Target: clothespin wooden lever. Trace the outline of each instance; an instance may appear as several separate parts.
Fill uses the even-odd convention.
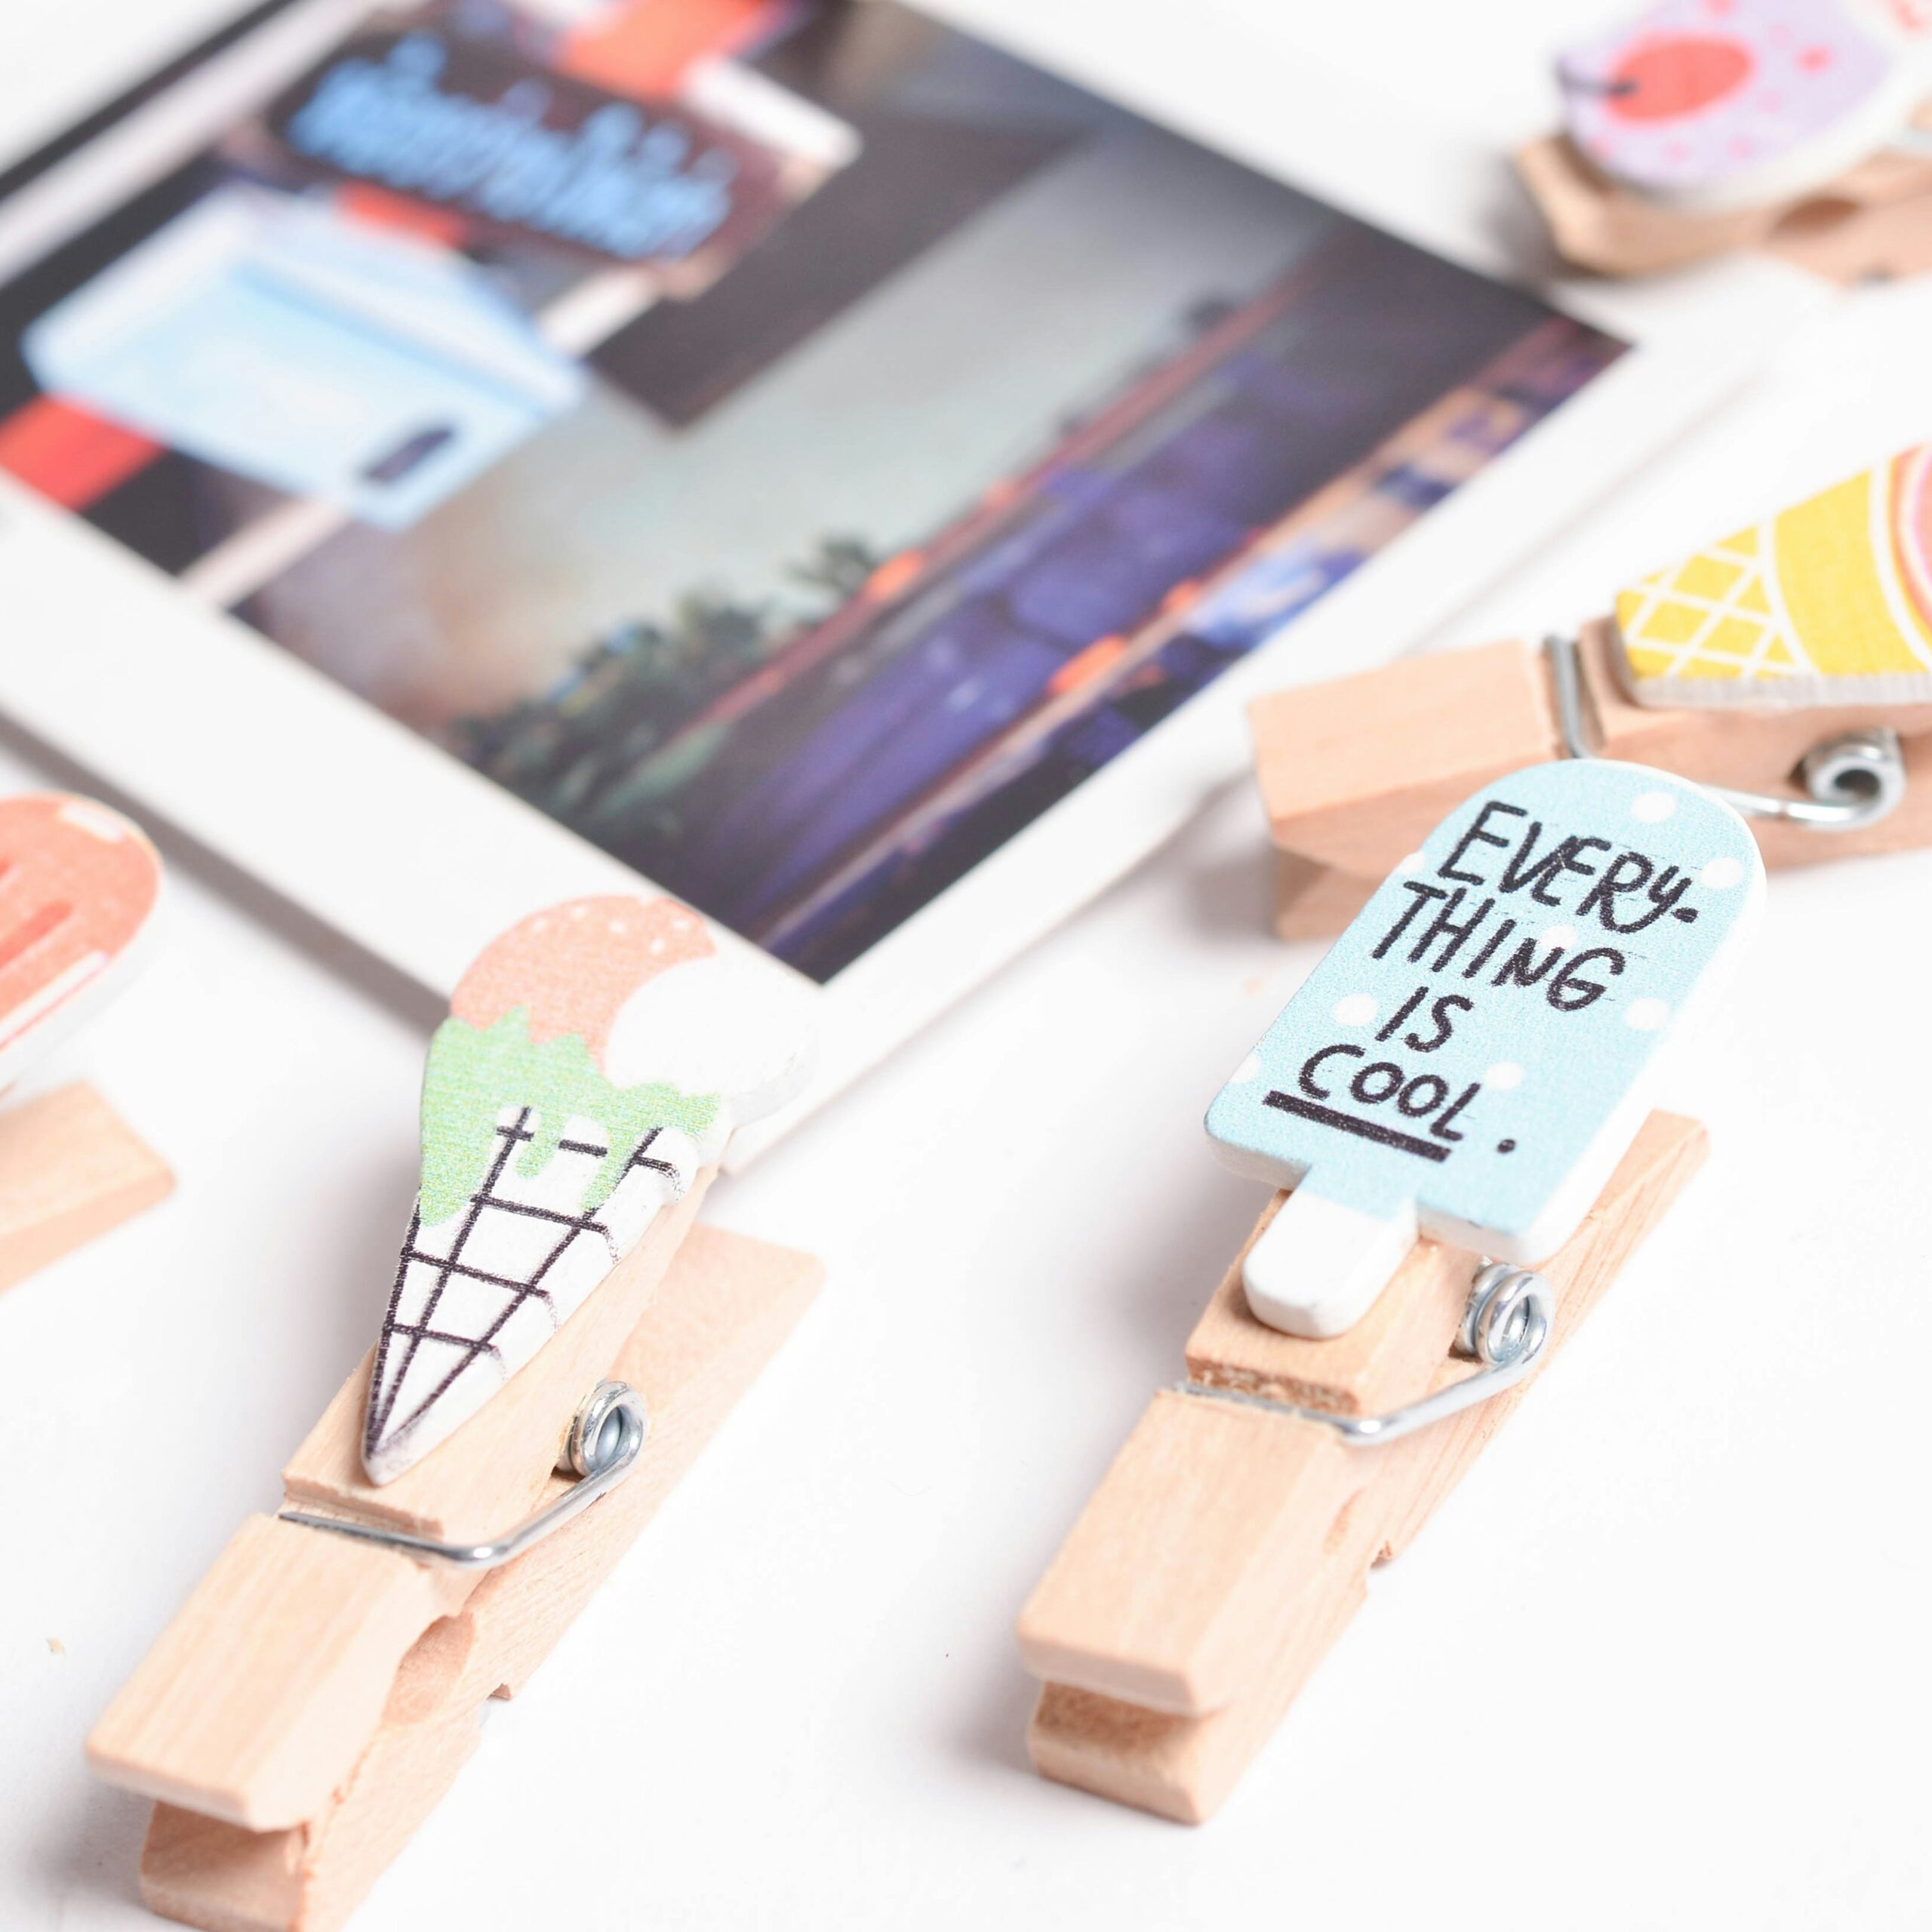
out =
[[[1247,1309],[1237,1258],[1186,1347],[1188,1384],[1260,1398],[1254,1404],[1169,1390],[1157,1394],[1026,1606],[1018,1629],[1023,1660],[1043,1684],[1028,1737],[1035,1766],[1046,1776],[1186,1823],[1204,1822],[1229,1795],[1364,1600],[1371,1569],[1402,1552],[1526,1392],[1521,1383],[1405,1440],[1371,1450],[1352,1447],[1324,1423],[1263,1404],[1278,1402],[1347,1416],[1376,1414],[1467,1373],[1451,1356],[1478,1257],[1423,1239],[1361,1325],[1340,1339],[1306,1341],[1266,1327]],[[1555,1306],[1544,1359],[1565,1343],[1703,1160],[1706,1137],[1695,1121],[1653,1113],[1576,1235],[1540,1269]]]
[[[1514,641],[1396,663],[1372,672],[1259,699],[1250,711],[1260,788],[1278,849],[1277,930],[1294,939],[1336,931],[1455,797],[1505,771],[1553,757],[1593,755],[1656,765],[1724,789],[1745,814],[1768,863],[1783,866],[1932,843],[1932,448],[1912,449],[1633,584],[1617,595],[1614,615],[1538,648]]]
[[[1617,277],[1655,274],[1739,251],[1761,248],[1834,283],[1906,278],[1932,269],[1932,158],[1896,150],[1874,152],[1814,189],[1750,207],[1707,212],[1664,208],[1598,172],[1566,136],[1552,136],[1523,145],[1512,157],[1518,174],[1543,217],[1558,254],[1579,267]],[[1932,109],[1921,109],[1912,124],[1915,134],[1932,141]]]
[[[131,822],[91,800],[60,794],[32,794],[0,801],[0,1087],[11,1082],[111,1000],[144,963],[161,881],[158,858],[150,843]],[[0,1112],[0,1289],[8,1287],[162,1199],[174,1186],[168,1168],[91,1087],[75,1083]]]
[[[1866,8],[1830,0],[1660,0],[1640,14],[1564,51],[1556,66],[1564,111],[1564,132],[1519,150],[1516,164],[1564,256],[1582,266],[1615,275],[1652,272],[1740,248],[1764,246],[1835,281],[1915,272],[1932,265],[1932,17],[1915,0]]]
[[[787,1098],[803,1072],[802,1034],[771,976],[719,959],[697,918],[669,903],[607,899],[553,909],[499,940],[461,983],[425,1076],[423,1180],[381,1337],[284,1470],[284,1511],[246,1522],[94,1729],[88,1752],[100,1776],[158,1800],[142,1862],[143,1896],[154,1909],[193,1925],[321,1932],[342,1924],[475,1749],[483,1700],[514,1694],[556,1641],[804,1309],[820,1275],[810,1258],[691,1226],[731,1125]]]
[[[1710,999],[1755,917],[1763,869],[1737,815],[1697,788],[1640,767],[1569,763],[1535,768],[1490,786],[1454,813],[1383,888],[1222,1092],[1208,1117],[1210,1135],[1242,1169],[1287,1184],[1269,1205],[1186,1345],[1186,1380],[1155,1397],[1024,1609],[1017,1633],[1025,1664],[1044,1683],[1029,1742],[1043,1774],[1188,1823],[1204,1820],[1225,1797],[1364,1597],[1368,1570],[1404,1549],[1702,1160],[1705,1136],[1695,1122],[1643,1110],[1658,1051],[1685,1016]]]

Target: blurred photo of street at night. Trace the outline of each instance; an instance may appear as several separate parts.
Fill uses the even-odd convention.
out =
[[[386,13],[223,140],[0,291],[0,463],[547,814],[817,979],[832,977],[1347,577],[1607,367],[1623,346],[1516,291],[1395,239],[889,0],[859,6],[698,0],[576,40],[494,0]],[[660,199],[661,219],[617,224],[608,199],[482,197],[417,164],[408,115],[498,133],[510,100],[546,102],[577,172],[614,153]],[[272,438],[181,377],[211,330],[313,414],[313,433]],[[168,331],[128,303],[114,270],[130,257],[182,294]]]

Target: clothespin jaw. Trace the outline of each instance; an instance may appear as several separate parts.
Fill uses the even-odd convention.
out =
[[[1446,1244],[1524,1263],[1540,1262],[1567,1239],[1635,1134],[1663,1048],[1715,989],[1757,920],[1764,891],[1761,858],[1738,814],[1702,787],[1644,767],[1583,759],[1537,765],[1493,783],[1449,815],[1394,870],[1220,1094],[1207,1116],[1211,1141],[1229,1164],[1294,1192],[1244,1264],[1249,1307],[1269,1325],[1312,1338],[1342,1334],[1361,1318],[1423,1231]]]
[[[810,1258],[693,1226],[733,1124],[796,1091],[810,1048],[803,1001],[770,971],[722,954],[695,915],[670,903],[608,897],[549,909],[497,940],[461,983],[425,1080],[423,1185],[380,1337],[284,1469],[284,1510],[248,1521],[93,1731],[88,1750],[98,1774],[158,1801],[142,1867],[144,1897],[188,1924],[323,1931],[342,1922],[475,1748],[480,1705],[519,1688],[803,1311],[821,1272]]]
[[[1383,1447],[1361,1447],[1340,1428],[1477,1380],[1457,1358],[1481,1258],[1423,1237],[1365,1318],[1344,1336],[1315,1340],[1280,1333],[1251,1312],[1237,1256],[1186,1345],[1186,1380],[1155,1395],[1022,1611],[1017,1633],[1023,1663],[1041,1684],[1027,1742],[1042,1775],[1182,1823],[1211,1817],[1275,1730],[1321,1659],[1367,1598],[1371,1569],[1402,1552],[1527,1393],[1534,1375],[1568,1340],[1703,1161],[1706,1136],[1696,1122],[1658,1112],[1645,1122],[1575,1234],[1538,1270],[1551,1313],[1529,1375],[1487,1381],[1484,1396]],[[1260,1238],[1292,1195],[1270,1203],[1255,1232]]]
[[[0,800],[0,1088],[14,1083],[115,998],[145,964],[154,943],[161,881],[160,860],[147,838],[128,820],[93,800],[63,793],[35,793]],[[174,1184],[168,1168],[91,1088],[78,1083],[0,1112],[0,1288],[15,1282],[165,1197]]]
[[[1624,587],[1611,615],[1539,647],[1509,642],[1395,663],[1373,672],[1260,700],[1250,709],[1258,780],[1281,860],[1278,928],[1291,939],[1335,931],[1455,798],[1512,768],[1553,758],[1598,756],[1654,765],[1723,790],[1744,814],[1769,865],[1798,864],[1932,843],[1932,452],[1909,450]]]
[[[1666,208],[1611,182],[1594,169],[1566,137],[1555,135],[1524,144],[1511,158],[1518,175],[1542,216],[1558,254],[1578,268],[1618,278],[1658,274],[1731,254],[1760,248],[1828,281],[1848,285],[1873,278],[1903,279],[1932,269],[1932,161],[1904,152],[1875,152],[1814,193],[1758,207],[1708,214]],[[1921,135],[1932,135],[1932,112],[1924,112],[1915,125]]]
[[[1932,25],[1915,7],[1858,8],[1841,0],[1740,0],[1718,12],[1696,0],[1664,0],[1561,52],[1555,65],[1564,130],[1520,152],[1517,165],[1563,254],[1580,265],[1617,275],[1654,272],[1737,248],[1766,245],[1837,279],[1932,265]]]

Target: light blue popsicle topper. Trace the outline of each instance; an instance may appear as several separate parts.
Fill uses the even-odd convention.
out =
[[[1491,784],[1450,814],[1380,887],[1211,1105],[1206,1125],[1218,1153],[1232,1167],[1295,1192],[1247,1257],[1245,1291],[1257,1318],[1292,1334],[1319,1337],[1342,1333],[1363,1315],[1421,1232],[1518,1264],[1543,1261],[1571,1235],[1636,1134],[1665,1045],[1715,990],[1761,907],[1764,875],[1758,848],[1737,811],[1690,782],[1644,767],[1592,758],[1537,765]]]

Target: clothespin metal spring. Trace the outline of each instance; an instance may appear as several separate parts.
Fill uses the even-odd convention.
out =
[[[1819,743],[1801,759],[1795,774],[1810,795],[1801,801],[1708,785],[1706,788],[1746,817],[1782,820],[1821,832],[1850,832],[1874,824],[1889,815],[1903,800],[1907,781],[1897,734],[1887,727],[1844,734]],[[1589,742],[1575,637],[1556,632],[1545,638],[1545,650],[1551,664],[1564,753],[1573,759],[1597,756]]]
[[[601,1381],[573,1417],[559,1466],[573,1470],[580,1479],[554,1501],[501,1537],[475,1544],[451,1544],[352,1519],[290,1509],[278,1512],[280,1520],[396,1549],[408,1554],[471,1569],[492,1569],[510,1562],[617,1486],[634,1469],[650,1432],[649,1414],[642,1396],[623,1382]]]
[[[1354,1447],[1374,1447],[1400,1439],[1503,1392],[1528,1374],[1543,1352],[1553,1319],[1553,1303],[1548,1284],[1539,1274],[1503,1263],[1489,1263],[1475,1274],[1457,1339],[1458,1351],[1483,1364],[1472,1374],[1411,1404],[1375,1417],[1350,1416],[1191,1380],[1175,1385],[1177,1392],[1194,1397],[1234,1402],[1327,1425]]]

